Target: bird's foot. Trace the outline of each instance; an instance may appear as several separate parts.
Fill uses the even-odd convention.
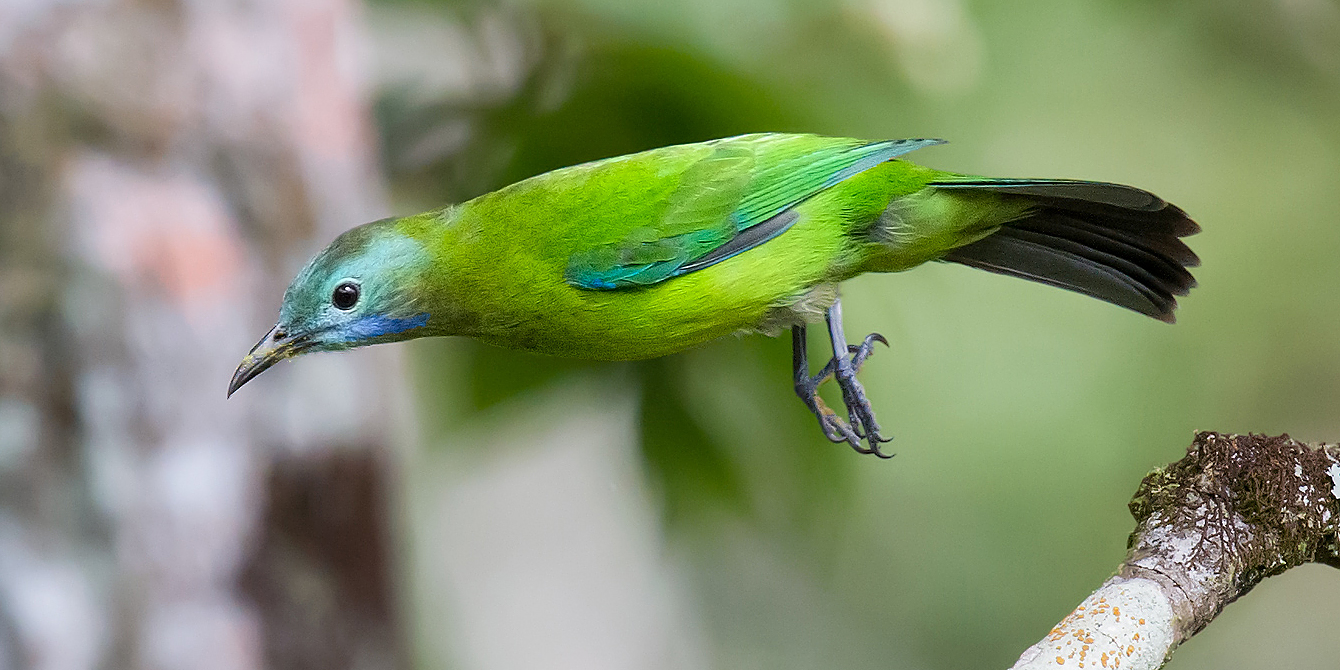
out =
[[[858,346],[847,345],[851,356],[846,367],[837,361],[835,376],[838,384],[842,391],[844,403],[848,410],[848,418],[852,431],[866,440],[869,447],[862,449],[858,445],[853,445],[858,452],[873,454],[880,458],[890,458],[894,455],[881,452],[879,444],[893,441],[881,435],[879,426],[875,418],[873,409],[856,375],[860,367],[869,356],[873,354],[874,342],[878,341],[888,346],[887,340],[878,333],[872,333]]]
[[[873,454],[880,458],[891,458],[893,454],[884,454],[878,445],[892,440],[882,436],[870,403],[856,375],[865,362],[874,352],[874,344],[878,342],[888,346],[887,340],[877,332],[866,337],[860,345],[846,345],[846,356],[832,358],[817,375],[809,376],[803,353],[799,348],[796,353],[796,393],[818,419],[823,433],[832,442],[849,444],[857,453]],[[844,404],[849,412],[846,422],[818,395],[818,388],[831,377],[835,377],[842,391]],[[797,327],[795,346],[804,347],[804,330]]]

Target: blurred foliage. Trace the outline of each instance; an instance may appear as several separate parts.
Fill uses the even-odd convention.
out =
[[[435,202],[459,202],[523,178],[568,165],[668,145],[749,132],[800,130],[807,126],[804,115],[778,101],[773,92],[711,60],[667,46],[635,40],[610,29],[595,27],[577,17],[551,12],[540,14],[527,55],[536,62],[515,92],[487,101],[437,101],[416,105],[409,90],[393,91],[381,98],[377,109],[389,165],[397,188],[415,198]],[[399,157],[416,152],[415,145],[454,127],[466,138],[451,150],[407,165]]]
[[[397,0],[382,6],[430,13],[465,29],[485,55],[490,22],[505,24],[521,54],[512,75],[457,92],[428,97],[412,79],[386,88],[377,109],[394,190],[407,211],[459,201],[554,167],[669,144],[762,130],[800,130],[867,137],[944,136],[956,143],[911,157],[934,166],[981,174],[1111,179],[1149,188],[1191,211],[1207,231],[1191,241],[1206,263],[1175,327],[1169,329],[1079,296],[948,266],[925,267],[898,277],[861,277],[844,288],[849,334],[882,331],[893,342],[862,373],[899,458],[883,464],[828,443],[791,392],[787,340],[731,338],[663,360],[626,364],[561,361],[462,342],[418,347],[429,404],[464,385],[470,407],[459,420],[575,374],[597,374],[640,393],[643,458],[677,542],[689,548],[721,667],[884,667],[1005,668],[1117,565],[1131,524],[1124,504],[1149,468],[1178,458],[1194,429],[1293,433],[1301,439],[1340,439],[1340,371],[1336,193],[1340,190],[1340,8],[1333,1],[1218,0],[993,3],[922,0],[769,1],[577,0],[515,4]],[[1267,595],[1273,589],[1301,589],[1273,579],[1215,623],[1215,651],[1182,650],[1170,668],[1229,667],[1223,645],[1260,646],[1263,636],[1218,631],[1270,629],[1272,612],[1294,611]],[[1328,667],[1323,648],[1298,651],[1284,667]]]

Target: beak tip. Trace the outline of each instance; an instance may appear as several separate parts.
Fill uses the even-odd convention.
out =
[[[234,373],[228,387],[227,394],[228,399],[243,386],[280,361],[302,352],[295,348],[295,342],[290,338],[276,337],[276,333],[281,327],[277,325],[256,344],[243,360]]]
[[[270,354],[263,355],[258,357],[253,354],[249,354],[238,367],[229,383],[227,395],[229,398],[242,387],[281,360],[282,356]]]
[[[231,398],[233,394],[237,392],[253,375],[249,375],[247,369],[245,361],[236,371],[229,383],[227,391],[227,398]]]

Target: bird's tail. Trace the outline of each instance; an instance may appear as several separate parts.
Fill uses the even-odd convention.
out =
[[[957,190],[986,192],[1024,199],[1030,204],[1024,215],[1001,225],[995,233],[949,252],[942,259],[1002,274],[1010,275],[1083,293],[1167,322],[1173,322],[1177,296],[1186,295],[1196,282],[1187,268],[1200,264],[1196,255],[1179,238],[1199,232],[1199,228],[1182,210],[1143,190],[1117,184],[1058,180],[976,180],[934,182],[934,188],[952,193]]]

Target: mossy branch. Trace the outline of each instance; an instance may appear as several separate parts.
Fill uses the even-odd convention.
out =
[[[1129,505],[1137,525],[1128,542],[1128,555],[1114,575],[1040,641],[1023,654],[1014,669],[1068,667],[1149,670],[1162,667],[1176,647],[1208,625],[1225,606],[1248,592],[1263,579],[1311,561],[1340,567],[1337,526],[1340,521],[1340,445],[1305,445],[1287,437],[1198,433],[1185,458],[1147,474]]]

